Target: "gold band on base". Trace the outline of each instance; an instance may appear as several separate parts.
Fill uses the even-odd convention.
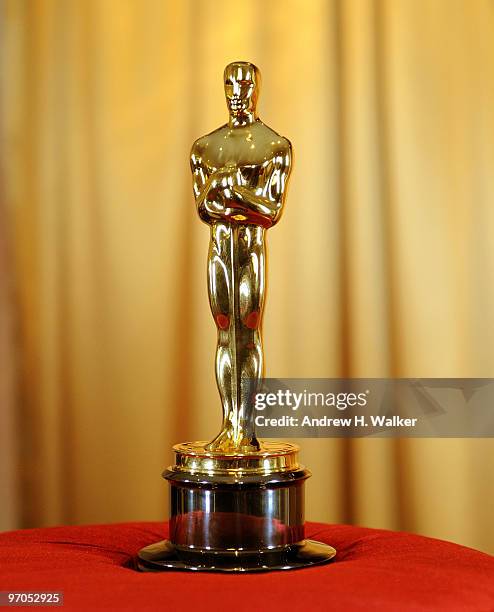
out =
[[[200,441],[178,444],[173,447],[176,457],[175,465],[168,469],[174,472],[184,472],[195,475],[200,474],[211,476],[229,476],[236,477],[256,475],[267,476],[271,474],[296,470],[299,468],[297,457],[299,449],[297,445],[284,442],[271,442],[263,441],[259,451],[243,452],[239,451],[226,453],[206,450],[207,442]]]

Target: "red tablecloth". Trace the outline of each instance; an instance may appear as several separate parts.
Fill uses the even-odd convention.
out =
[[[303,610],[377,610],[381,611],[442,610],[494,611],[494,557],[459,545],[411,534],[341,525],[307,524],[307,536],[330,544],[338,549],[337,558],[328,564],[300,570],[234,575],[188,572],[139,573],[132,568],[132,558],[141,547],[167,537],[167,525],[162,523],[127,523],[120,524],[23,530],[0,534],[0,590],[64,591],[64,609],[79,610],[109,609],[118,610],[196,610],[201,612]]]

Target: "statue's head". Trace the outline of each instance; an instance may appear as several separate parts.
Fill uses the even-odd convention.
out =
[[[233,118],[247,112],[255,113],[258,95],[260,87],[260,73],[258,68],[253,64],[246,62],[237,61],[227,65],[224,72],[224,83],[226,99],[230,114]]]

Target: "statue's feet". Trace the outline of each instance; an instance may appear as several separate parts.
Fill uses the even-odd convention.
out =
[[[260,444],[255,436],[251,437],[242,436],[240,439],[236,440],[230,431],[226,430],[222,430],[211,442],[206,445],[205,449],[210,452],[214,452],[235,453],[235,452],[246,453],[258,452],[260,449]]]

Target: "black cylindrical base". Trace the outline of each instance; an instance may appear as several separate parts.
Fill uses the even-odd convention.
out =
[[[227,551],[189,550],[174,546],[170,541],[165,540],[142,549],[138,554],[137,567],[142,571],[184,570],[226,572],[244,572],[297,569],[327,562],[333,558],[336,553],[335,549],[323,543],[310,540],[304,540],[296,544],[276,549],[268,549],[256,551]]]
[[[138,567],[143,570],[185,569],[219,571],[251,571],[298,568],[328,561],[334,556],[335,550],[326,544],[305,540],[304,511],[304,484],[311,473],[296,462],[297,447],[289,444],[266,444],[267,449],[258,453],[221,455],[208,453],[199,442],[176,446],[177,463],[162,474],[170,485],[170,504],[169,539],[144,548],[139,552]]]
[[[276,548],[296,543],[304,538],[304,481],[309,474],[304,471],[291,481],[279,483],[271,477],[271,482],[264,483],[261,477],[258,482],[228,484],[224,482],[177,482],[170,473],[166,476],[171,486],[170,540],[175,546],[212,550],[238,549],[243,550],[258,550],[268,548]]]

